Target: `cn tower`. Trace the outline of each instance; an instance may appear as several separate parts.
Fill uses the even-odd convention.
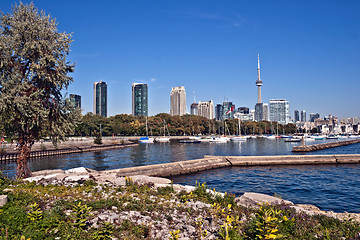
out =
[[[263,84],[262,80],[260,78],[260,68],[259,53],[258,55],[258,66],[257,71],[258,77],[256,81],[256,84],[258,88],[258,103],[262,103],[261,98],[261,87]]]

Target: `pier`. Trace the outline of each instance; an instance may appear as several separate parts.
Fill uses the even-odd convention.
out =
[[[360,143],[360,139],[354,139],[352,140],[340,141],[336,141],[327,143],[323,143],[310,145],[298,146],[294,146],[292,150],[292,152],[307,152],[320,150],[330,148],[348,145],[358,143]]]
[[[139,144],[135,143],[128,142],[126,143],[105,143],[100,145],[92,144],[84,144],[80,145],[73,143],[72,145],[67,143],[67,147],[62,147],[57,149],[41,150],[37,150],[31,151],[30,155],[30,159],[35,158],[40,158],[65,154],[81,153],[86,152],[97,151],[101,151],[120,148],[127,147],[137,146]],[[11,151],[13,152],[5,153],[0,153],[0,163],[9,162],[13,162],[17,160],[19,152]],[[38,149],[40,148],[36,148],[34,149]]]
[[[148,175],[147,176],[165,177],[195,173],[200,171],[220,168],[238,166],[268,166],[291,165],[306,165],[329,164],[360,164],[360,154],[346,154],[342,155],[292,155],[270,156],[205,156],[201,159],[192,160],[161,164],[126,168],[113,170],[104,171],[110,173],[115,173],[119,176]]]

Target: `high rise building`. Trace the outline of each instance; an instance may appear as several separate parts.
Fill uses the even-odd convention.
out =
[[[93,113],[96,114],[106,117],[107,117],[107,84],[101,80],[100,82],[94,82],[94,86],[93,84],[94,90],[94,109]]]
[[[256,81],[256,85],[258,88],[258,101],[255,106],[255,121],[267,121],[268,119],[268,108],[267,104],[263,104],[261,98],[261,87],[263,84],[263,83],[260,77],[260,68],[259,53],[258,55],[258,63],[257,74],[258,76]]]
[[[249,108],[245,107],[239,107],[237,111],[238,113],[245,114],[249,114]]]
[[[270,107],[270,121],[279,122],[277,123],[284,124],[288,124],[290,121],[289,106],[289,102],[284,99],[279,99],[281,100],[271,100],[269,101]]]
[[[181,116],[186,114],[186,94],[184,86],[180,86],[182,87],[173,87],[171,91],[170,104],[170,115],[173,116],[177,115]]]
[[[301,112],[301,122],[306,122],[306,112],[307,111],[303,110]]]
[[[213,119],[214,117],[214,105],[212,100],[210,101],[204,101],[206,102],[199,101],[198,108],[198,115],[202,116],[209,119]]]
[[[74,94],[70,94],[70,101],[73,107],[81,109],[81,96],[79,95]]]
[[[310,113],[309,118],[310,118],[310,122],[314,122],[314,120],[320,118],[320,114],[318,113]]]
[[[223,109],[221,104],[217,104],[215,107],[215,119],[219,121],[222,121],[223,111],[222,111]]]
[[[222,120],[229,119],[234,119],[235,107],[235,106],[232,102],[226,101],[224,101],[222,105]]]
[[[198,115],[198,105],[200,104],[193,102],[195,103],[192,103],[190,107],[191,109],[191,115]]]
[[[300,121],[299,115],[299,111],[297,110],[295,110],[294,113],[294,117],[295,123],[299,121]]]
[[[132,83],[132,115],[135,116],[148,116],[148,85],[143,83]]]

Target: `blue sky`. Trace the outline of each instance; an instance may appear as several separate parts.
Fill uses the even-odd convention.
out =
[[[330,114],[340,117],[360,117],[360,80],[359,76],[360,62],[360,1],[256,1],[162,0],[100,1],[34,0],[34,5],[57,19],[59,30],[74,34],[69,60],[76,63],[76,70],[73,75],[74,81],[68,91],[82,96],[83,113],[91,112],[93,108],[93,82],[102,80],[108,83],[108,116],[124,113],[131,113],[131,82],[149,83],[149,114],[154,115],[161,112],[169,112],[171,87],[185,85],[188,109],[193,100],[194,90],[197,101],[213,100],[214,104],[221,103],[225,98],[234,103],[237,107],[246,106],[253,110],[257,99],[257,91],[255,83],[257,76],[257,54],[260,53],[263,103],[273,99],[287,99],[290,104],[291,117],[295,109],[318,113],[322,116]],[[9,12],[16,1],[1,0],[0,9],[4,12]]]

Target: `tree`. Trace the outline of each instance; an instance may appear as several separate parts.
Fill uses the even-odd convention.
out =
[[[65,58],[70,52],[71,34],[58,33],[56,21],[42,11],[38,11],[33,4],[21,4],[15,5],[11,14],[0,13],[0,115],[6,134],[18,140],[19,146],[19,157],[17,161],[17,178],[32,176],[28,166],[28,160],[33,142],[48,135],[55,145],[58,140],[64,140],[66,134],[71,133],[73,129],[79,114],[63,95],[68,86],[72,82],[72,78],[67,74],[74,71],[74,64],[70,64]]]

